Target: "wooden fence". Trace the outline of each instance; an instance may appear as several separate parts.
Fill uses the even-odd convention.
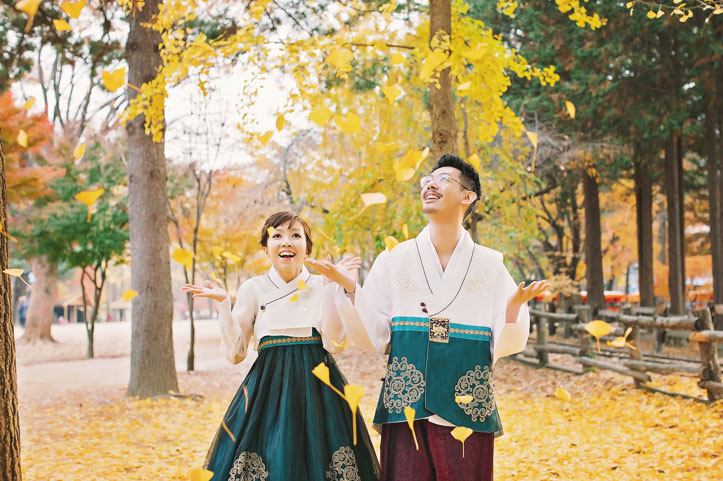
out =
[[[550,368],[579,374],[583,374],[593,368],[610,370],[633,378],[636,387],[666,394],[687,397],[691,396],[659,389],[646,384],[652,380],[648,373],[667,374],[678,373],[700,377],[698,386],[707,391],[707,399],[694,397],[699,401],[710,402],[723,399],[723,386],[717,343],[723,343],[723,331],[714,330],[709,308],[697,310],[686,316],[656,316],[652,308],[628,308],[620,311],[599,310],[594,319],[604,319],[613,326],[609,335],[600,338],[601,343],[624,335],[627,329],[632,328],[627,341],[635,347],[620,348],[612,354],[608,349],[605,354],[611,355],[619,361],[599,359],[592,337],[586,328],[587,323],[593,319],[590,307],[585,305],[570,306],[567,312],[553,312],[537,306],[530,309],[531,323],[537,334],[537,341],[512,358],[529,365]],[[699,343],[700,361],[668,359],[663,356],[651,356],[647,360],[639,349],[641,329],[687,332],[689,341]],[[549,326],[551,321],[564,329],[567,338],[576,338],[577,344],[548,342]],[[581,371],[550,363],[550,353],[572,356],[581,366]]]

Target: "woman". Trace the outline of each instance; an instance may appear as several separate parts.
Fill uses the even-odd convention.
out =
[[[358,443],[354,445],[351,412],[346,402],[311,373],[322,361],[329,369],[331,383],[342,392],[346,382],[330,353],[341,351],[347,335],[332,301],[336,287],[321,276],[309,274],[303,263],[313,249],[308,223],[291,212],[278,212],[268,217],[262,229],[260,243],[273,265],[268,273],[249,279],[240,286],[233,309],[229,295],[225,290],[209,282],[203,287],[187,284],[182,289],[196,297],[212,298],[218,302],[224,351],[230,362],[236,365],[246,357],[248,344],[252,336],[256,339],[258,356],[226,412],[209,452],[205,467],[214,473],[212,481],[263,480],[267,481],[378,480],[379,466],[361,412],[357,413]],[[360,261],[356,258],[343,260],[338,266],[344,269],[359,269]]]

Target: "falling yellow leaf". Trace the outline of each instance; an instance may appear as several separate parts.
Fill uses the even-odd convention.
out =
[[[216,282],[219,283],[221,282],[219,278],[217,276],[215,272],[211,272],[210,276],[209,277]]]
[[[345,385],[344,388],[345,397],[350,408],[352,412],[353,424],[353,443],[355,446],[357,442],[356,415],[359,403],[365,392],[365,388],[363,386],[355,385]]]
[[[534,171],[535,164],[536,160],[536,156],[538,143],[538,138],[539,138],[538,134],[534,132],[526,131],[525,133],[532,144],[533,146],[533,153],[532,170]]]
[[[9,268],[2,271],[6,274],[10,275],[10,276],[19,278],[23,275],[24,269],[16,268]]]
[[[281,131],[283,128],[285,124],[285,119],[283,114],[279,114],[276,119],[276,123],[275,124],[278,131]]]
[[[86,0],[80,0],[73,2],[68,1],[70,0],[65,0],[60,6],[62,10],[72,18],[78,19],[79,15],[86,4]]]
[[[132,289],[128,289],[124,291],[122,298],[124,302],[127,302],[131,300],[136,297],[139,293],[136,291]]]
[[[54,18],[53,23],[55,27],[58,31],[71,31],[72,27],[64,20],[60,19],[55,19]]]
[[[95,203],[100,196],[106,191],[103,187],[98,189],[89,191],[83,191],[78,193],[74,197],[88,207],[87,222],[89,223],[91,219],[92,208]]]
[[[275,228],[273,227],[269,227],[268,226],[267,231],[269,237],[273,236],[274,232],[275,232]]]
[[[607,345],[620,348],[629,347],[632,349],[636,349],[636,347],[626,341],[628,337],[632,331],[632,327],[628,327],[625,332],[624,336],[617,337],[612,341],[607,341]]]
[[[382,88],[384,94],[390,105],[393,105],[398,98],[404,93],[402,89],[396,85],[391,86],[387,86]]]
[[[413,168],[405,166],[400,162],[394,162],[393,168],[395,172],[395,176],[397,181],[402,182],[406,181],[410,179],[414,176],[416,172]]]
[[[556,389],[554,394],[556,398],[557,398],[564,401],[570,401],[571,397],[570,393],[561,386],[558,386]]]
[[[461,396],[455,396],[455,402],[458,403],[463,404],[467,404],[471,402],[474,398],[470,395],[463,395]]]
[[[647,18],[652,19],[656,18],[656,12],[652,10],[649,10],[647,13]]]
[[[356,114],[352,112],[348,112],[345,116],[338,115],[333,118],[337,126],[344,132],[350,134],[357,133],[361,132],[361,122],[360,118]]]
[[[430,81],[433,75],[437,68],[441,66],[447,60],[448,54],[441,50],[434,50],[428,55],[424,61],[420,70],[419,76],[421,80],[425,82]]]
[[[230,430],[223,419],[222,418],[221,424],[223,428],[228,435],[234,443],[236,441],[235,437]]]
[[[571,102],[569,101],[565,101],[566,110],[571,118],[572,119],[574,119],[576,114],[576,109],[575,105]]]
[[[39,7],[41,0],[20,0],[15,4],[15,8],[26,13],[29,17],[35,16]]]
[[[475,154],[474,154],[468,158],[467,161],[469,163],[479,172],[481,169],[481,159]]]
[[[180,247],[175,247],[172,254],[172,259],[180,264],[184,265],[186,269],[191,269],[192,265],[193,257],[192,253]]]
[[[313,121],[315,123],[320,127],[324,126],[332,116],[332,112],[327,108],[322,106],[317,108],[313,109],[309,116],[309,120]]]
[[[464,444],[466,439],[472,434],[473,430],[469,428],[465,427],[455,427],[450,433],[454,438],[462,443],[462,457],[464,457]]]
[[[126,84],[125,78],[126,74],[126,67],[121,67],[111,72],[107,71],[102,71],[102,82],[105,88],[111,92],[114,92]]]
[[[361,199],[365,206],[369,206],[379,204],[383,204],[387,202],[387,198],[384,194],[377,192],[372,193],[365,193],[361,194]]]
[[[409,232],[407,224],[405,223],[402,228],[402,231],[406,241],[407,240],[409,239]]]
[[[213,246],[212,248],[212,252],[215,259],[220,260],[221,260],[221,255],[223,251],[223,248],[220,246]]]
[[[224,251],[221,256],[227,259],[234,264],[237,264],[242,258],[239,256],[228,251]]]
[[[612,330],[612,326],[604,321],[598,320],[594,320],[589,322],[585,325],[585,329],[594,337],[596,338],[597,344],[597,348],[599,354],[600,348],[599,338],[609,334]]]
[[[416,411],[409,406],[404,408],[404,413],[409,427],[412,433],[415,445],[416,450],[419,451],[419,447],[415,431],[413,425]]]
[[[457,87],[457,91],[464,91],[470,88],[472,84],[472,82],[470,81],[468,81],[461,84]]]
[[[342,348],[347,346],[348,344],[345,342],[339,343],[333,339],[331,341],[333,345],[337,346]]]
[[[17,141],[19,145],[25,148],[28,146],[28,136],[24,129],[23,131],[21,128],[17,136]]]
[[[189,477],[190,481],[210,481],[214,474],[213,472],[206,469],[200,468],[190,469]]]
[[[385,243],[387,251],[391,251],[393,248],[399,244],[399,240],[398,242],[395,237],[391,236],[387,236],[385,239]]]
[[[298,293],[294,293],[289,299],[289,302],[294,302],[298,301],[299,297]]]
[[[297,287],[299,291],[306,291],[307,287],[307,285],[303,279],[299,279],[298,284],[297,282]]]
[[[260,143],[264,146],[266,146],[273,135],[275,133],[271,130],[268,131],[262,135],[260,135],[257,137]]]
[[[353,53],[350,49],[346,48],[337,48],[330,53],[325,59],[324,62],[341,70],[345,69],[353,57]]]
[[[329,369],[323,361],[312,370],[312,374],[313,374],[340,396],[346,400],[346,397],[335,387],[331,384],[330,380]]]
[[[23,106],[23,109],[28,110],[30,110],[33,106],[35,102],[35,97],[30,97],[25,103]]]
[[[85,144],[80,144],[82,145],[77,146],[74,151],[74,158],[76,161],[82,158],[84,155],[86,147]]]
[[[397,66],[395,65],[400,65],[406,62],[406,60],[402,54],[400,53],[393,53],[391,57],[391,64]]]

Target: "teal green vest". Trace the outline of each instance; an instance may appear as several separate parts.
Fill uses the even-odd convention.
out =
[[[374,424],[381,424],[406,421],[404,408],[410,406],[415,410],[415,419],[423,419],[436,415],[457,426],[463,426],[479,432],[501,432],[501,425],[496,406],[492,380],[492,368],[490,344],[492,333],[490,328],[451,323],[447,320],[432,320],[432,327],[430,331],[430,319],[415,317],[396,317],[392,319],[391,345],[386,374],[374,418]],[[470,402],[463,403],[464,396],[472,397]]]

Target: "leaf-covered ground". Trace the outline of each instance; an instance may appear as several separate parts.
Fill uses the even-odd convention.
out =
[[[675,479],[700,481],[723,479],[723,402],[712,406],[635,389],[629,379],[607,372],[594,372],[579,376],[551,370],[538,370],[504,359],[495,368],[498,403],[506,434],[496,441],[495,470],[496,480],[624,480]],[[72,351],[67,343],[44,348],[19,346],[23,473],[26,480],[186,480],[190,469],[200,466],[226,406],[253,359],[233,368],[210,361],[197,373],[178,372],[182,392],[203,395],[200,399],[133,400],[123,397],[123,385],[109,387],[107,382],[92,383],[94,364],[102,362],[128,363],[123,351],[111,360],[73,361],[62,358]],[[372,414],[384,367],[380,356],[350,349],[336,358],[350,381],[368,388],[361,407],[367,420]],[[60,356],[56,364],[71,366],[76,383],[45,378],[43,390],[33,387],[27,368],[42,350],[45,366],[49,357],[48,348]],[[700,395],[692,378],[656,378],[658,386]],[[216,349],[212,327],[207,337],[199,335],[199,355],[213,355]],[[563,401],[553,395],[560,386],[570,393],[570,401]],[[182,347],[176,355],[185,358]],[[372,430],[377,447],[380,440]],[[73,383],[84,388],[73,390]]]

